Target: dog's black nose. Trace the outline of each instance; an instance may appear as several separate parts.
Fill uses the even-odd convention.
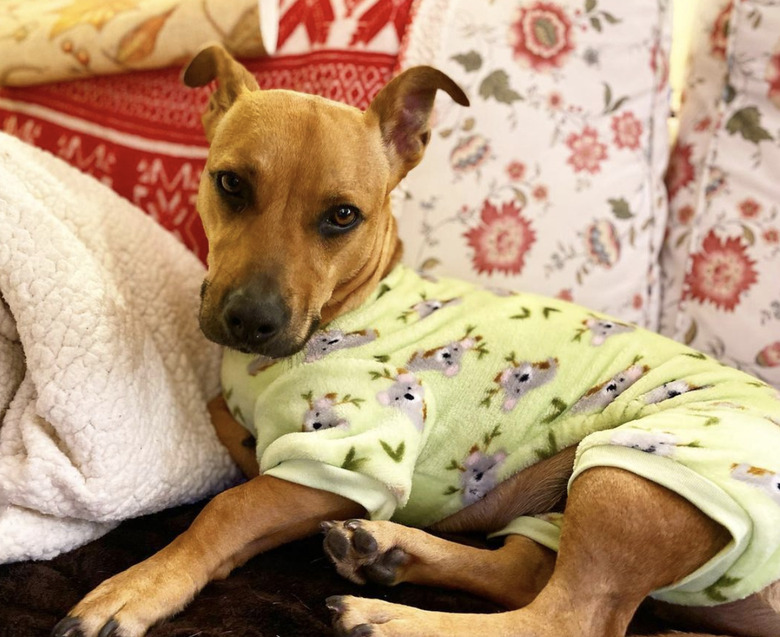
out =
[[[252,351],[261,344],[267,341],[280,332],[290,319],[290,313],[280,295],[276,293],[263,291],[259,293],[250,289],[240,289],[230,293],[226,299],[223,311],[223,319],[228,332],[237,346]]]

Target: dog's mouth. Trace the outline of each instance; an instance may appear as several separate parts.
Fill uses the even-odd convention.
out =
[[[305,319],[307,326],[305,330],[294,329],[291,322],[286,324],[272,334],[259,334],[247,335],[243,338],[236,334],[235,330],[231,330],[222,316],[214,317],[201,309],[199,317],[201,330],[207,339],[224,347],[248,354],[260,355],[268,358],[279,359],[290,357],[304,349],[312,336],[318,329],[320,325],[319,316]]]
[[[319,317],[310,321],[306,332],[304,338],[283,338],[282,335],[267,342],[252,347],[242,344],[234,347],[228,344],[225,345],[246,354],[254,354],[273,359],[282,359],[295,355],[304,349],[314,333],[318,330],[320,323]]]

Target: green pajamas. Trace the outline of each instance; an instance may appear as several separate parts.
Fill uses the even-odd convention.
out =
[[[663,337],[556,299],[481,289],[457,280],[427,280],[401,265],[392,271],[363,306],[337,319],[315,335],[300,354],[274,361],[228,350],[223,361],[223,389],[234,417],[255,435],[261,472],[342,495],[362,504],[373,519],[389,519],[419,527],[428,526],[483,498],[492,488],[515,473],[570,446],[578,445],[573,478],[591,466],[623,467],[678,492],[731,531],[733,541],[722,553],[689,578],[655,596],[675,603],[707,605],[743,598],[780,578],[780,400],[777,391],[751,377]],[[556,549],[560,515],[518,519],[498,533],[522,533]]]

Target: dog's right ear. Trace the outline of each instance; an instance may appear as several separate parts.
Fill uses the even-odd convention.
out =
[[[204,86],[216,79],[219,85],[209,99],[208,107],[201,117],[207,140],[211,141],[217,124],[221,118],[229,109],[242,92],[258,90],[259,86],[253,75],[244,67],[240,64],[219,44],[213,44],[206,47],[194,56],[182,73],[182,80],[185,85],[191,87],[199,87]]]

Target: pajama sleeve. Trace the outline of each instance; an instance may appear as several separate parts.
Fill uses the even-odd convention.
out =
[[[298,365],[275,379],[257,399],[254,416],[257,433],[257,450],[261,473],[282,479],[339,494],[363,505],[372,519],[388,519],[408,501],[416,459],[422,444],[425,420],[430,414],[431,406],[421,382],[406,372],[371,361],[329,356],[329,359]]]

